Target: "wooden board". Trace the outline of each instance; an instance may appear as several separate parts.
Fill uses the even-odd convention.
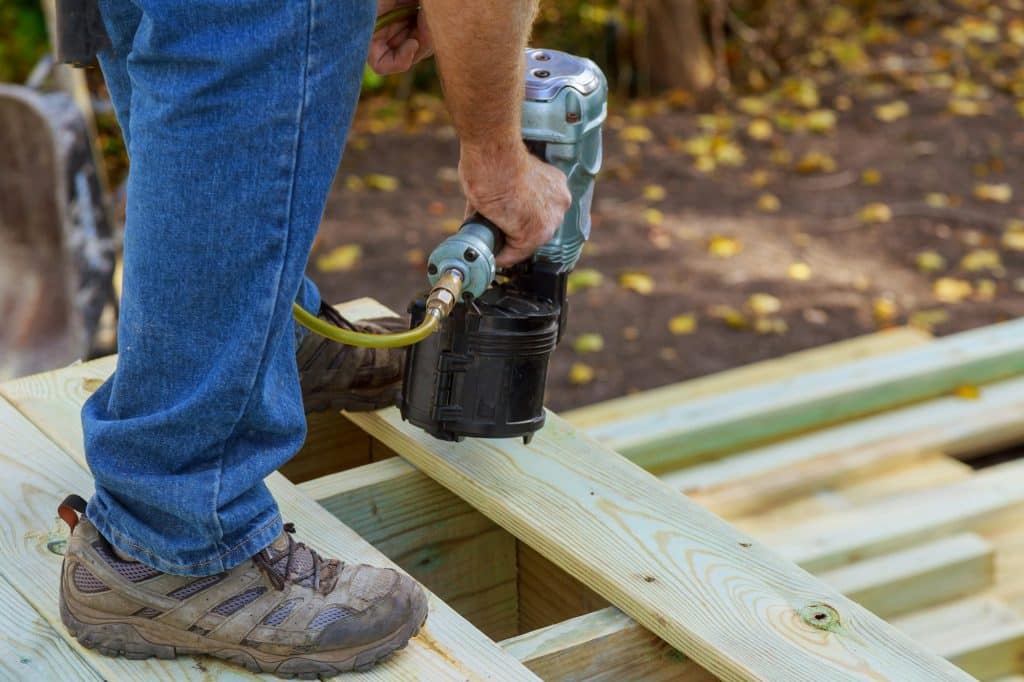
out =
[[[932,341],[931,334],[912,327],[899,327],[789,354],[780,358],[754,363],[705,376],[585,406],[561,413],[562,417],[577,427],[585,430],[607,428],[664,408],[696,399],[738,390],[762,383],[771,382],[838,365],[924,345]],[[615,442],[606,442],[614,450]]]
[[[21,419],[20,439],[0,438],[0,446],[6,445],[18,452],[16,462],[34,448],[33,463],[47,472],[65,460],[64,470],[75,472],[73,478],[50,486],[37,496],[48,529],[57,503],[68,492],[90,493],[91,485],[85,466],[79,411],[85,399],[109,374],[114,365],[114,359],[104,359],[0,385],[0,393],[47,436],[43,436]],[[426,627],[407,649],[370,674],[373,679],[392,679],[394,675],[412,678],[463,679],[470,678],[535,679],[531,673],[437,597],[431,595],[430,614]],[[386,557],[301,492],[278,473],[266,479],[285,517],[299,527],[300,537],[324,553],[350,562],[392,565]],[[30,589],[40,600],[32,603],[55,628],[60,626],[56,610],[56,572],[47,578],[45,571],[26,575],[24,569],[0,559],[3,575],[38,581]],[[161,665],[174,666],[171,679],[199,679],[204,674],[193,668],[192,658],[153,665],[158,672]],[[13,490],[8,505],[13,511],[24,505],[19,487],[17,497]],[[136,671],[107,675],[108,679],[131,679],[142,670],[136,662]],[[7,407],[0,423],[19,423],[19,416]],[[226,674],[233,674],[236,669],[223,666]],[[7,532],[17,534],[17,526],[11,525]],[[101,657],[89,653],[89,661]],[[44,613],[43,607],[52,606],[52,611]]]
[[[941,678],[966,679],[958,670],[903,636],[875,616],[691,502],[638,467],[581,434],[553,414],[529,447],[516,440],[443,443],[402,422],[396,409],[349,416],[357,424],[668,642],[717,676],[727,679],[856,679],[871,673],[899,679]]]
[[[588,428],[592,436],[646,468],[658,471],[690,463],[769,440],[949,393],[960,385],[988,383],[1024,372],[1024,320],[1017,320],[945,337],[920,347],[904,350],[703,398],[665,404],[641,414]]]
[[[984,386],[977,400],[946,397],[859,420],[664,474],[663,479],[720,514],[731,515],[751,514],[827,484],[920,458],[936,450],[959,457],[991,450],[1024,438],[1024,379],[1017,378]]]
[[[298,486],[301,490],[362,536],[492,638],[502,639],[518,633],[517,597],[516,544],[513,537],[467,504],[399,458],[392,458],[385,461],[320,478]]]

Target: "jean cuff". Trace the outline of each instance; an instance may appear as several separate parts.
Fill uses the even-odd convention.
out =
[[[270,545],[283,532],[283,522],[276,505],[267,516],[256,523],[253,530],[240,539],[224,543],[219,547],[212,548],[210,556],[185,563],[169,558],[158,556],[122,532],[113,528],[103,513],[97,513],[96,506],[91,500],[86,516],[108,542],[123,554],[162,572],[178,575],[203,577],[222,573],[242,563]]]
[[[314,316],[318,315],[321,303],[321,298],[319,290],[309,277],[304,277],[297,296],[296,301],[302,308]],[[298,347],[310,332],[307,328],[297,322],[294,322],[295,328],[295,346]]]

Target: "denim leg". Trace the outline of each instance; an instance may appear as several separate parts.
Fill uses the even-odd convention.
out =
[[[127,114],[121,113],[132,164],[129,177],[118,369],[92,397],[83,408],[86,454],[97,485],[87,513],[103,535],[124,552],[165,572],[205,576],[231,568],[267,545],[281,531],[280,513],[262,480],[294,454],[304,440],[305,422],[297,374],[291,306],[301,292],[304,306],[319,298],[303,273],[354,108],[375,11],[374,3],[343,0],[134,0],[141,13],[123,64],[129,85]]]

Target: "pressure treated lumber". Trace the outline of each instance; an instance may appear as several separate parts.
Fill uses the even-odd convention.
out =
[[[1024,460],[1016,460],[988,468],[967,479],[937,488],[899,496],[863,508],[839,512],[763,536],[763,540],[791,560],[808,570],[821,571],[949,534],[971,529],[1001,516],[1024,512]]]
[[[977,400],[945,397],[873,416],[664,474],[663,479],[717,513],[729,516],[749,514],[834,481],[845,480],[859,473],[914,460],[930,452],[940,451],[957,457],[990,450],[1024,439],[1024,377],[984,385]]]
[[[696,399],[744,389],[756,385],[791,378],[799,375],[927,344],[934,339],[927,332],[911,327],[898,327],[832,343],[696,378],[573,409],[559,414],[579,429],[589,430],[625,422],[671,405],[680,404]]]
[[[922,346],[811,372],[732,392],[671,404],[626,419],[589,428],[591,435],[643,467],[654,470],[680,466],[779,437],[945,394],[964,384],[984,384],[1024,372],[1024,320],[1017,320],[945,337]]]
[[[887,619],[897,615],[974,593],[992,584],[994,577],[994,555],[992,545],[977,534],[963,533],[908,548],[904,550],[847,565],[817,575],[826,583],[879,616]]]
[[[521,635],[501,642],[502,647],[547,682],[582,680],[589,682],[620,682],[624,680],[650,682],[713,682],[718,679],[613,606]]]
[[[895,619],[893,625],[934,650],[939,651],[957,665],[979,679],[986,680],[1024,671],[1024,618],[998,600],[986,597],[960,600]]]
[[[51,440],[74,460],[65,459],[77,473],[73,483],[65,482],[39,497],[48,519],[52,519],[56,503],[69,492],[90,493],[91,485],[85,466],[79,412],[84,399],[112,372],[115,360],[108,358],[0,385],[0,393],[46,435],[33,438],[34,447],[46,455],[37,455],[38,466],[47,469],[60,459],[56,456],[60,451],[46,440]],[[395,676],[437,679],[536,679],[533,675],[442,601],[432,595],[428,622],[421,634],[404,651],[370,673],[370,679],[391,679]],[[324,553],[347,561],[391,565],[384,555],[299,491],[281,475],[275,474],[266,480],[285,517],[296,524],[302,538]],[[56,611],[56,576],[43,580],[35,588],[41,600],[32,604],[39,610],[52,601],[53,612],[43,614],[56,627],[60,625]],[[170,679],[195,679],[199,676],[190,659],[183,659],[171,675]],[[19,455],[25,457],[24,443],[0,438],[0,444],[18,448]],[[8,576],[25,570],[0,564],[3,574]],[[106,676],[110,679],[131,679],[131,673]],[[352,312],[346,311],[350,319],[359,319],[359,309],[354,307]],[[15,420],[4,412],[0,422]],[[18,509],[14,500],[9,500],[9,508]]]
[[[84,682],[101,682],[102,676],[32,608],[6,579],[0,577],[0,680],[80,680]]]
[[[518,632],[516,550],[515,539],[477,511],[399,458],[391,459],[319,478],[298,486],[304,493],[319,501],[330,512],[394,561],[493,639],[503,639]]]
[[[443,443],[402,422],[396,409],[353,415],[349,417],[377,438],[711,672],[725,679],[858,679],[871,672],[897,679],[968,679],[948,663],[931,654],[859,606],[718,519],[638,467],[581,434],[552,413],[529,447],[516,440]]]

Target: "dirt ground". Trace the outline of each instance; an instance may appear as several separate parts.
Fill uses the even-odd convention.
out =
[[[578,268],[586,270],[572,298],[568,332],[552,363],[547,401],[556,411],[690,378],[909,322],[943,335],[1024,315],[1024,222],[1024,138],[1020,50],[1024,26],[1002,14],[994,42],[986,19],[964,15],[939,25],[890,26],[863,39],[867,57],[852,66],[832,64],[753,97],[734,97],[710,115],[696,112],[681,93],[625,106],[613,100],[606,132],[605,164],[596,190],[593,237]],[[420,97],[406,110],[371,100],[364,103],[330,201],[310,269],[329,301],[371,295],[399,311],[425,283],[423,257],[456,225],[464,207],[455,176],[457,144],[436,102]],[[336,263],[317,261],[334,252]]]

